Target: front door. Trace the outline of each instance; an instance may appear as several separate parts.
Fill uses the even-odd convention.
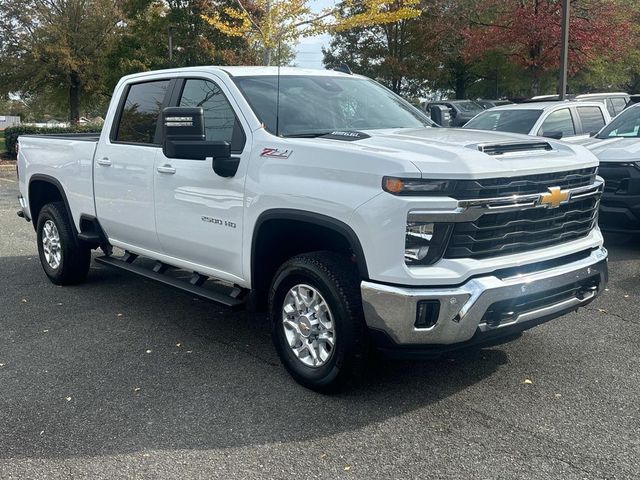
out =
[[[108,136],[102,137],[97,148],[94,166],[94,183],[96,212],[103,228],[114,245],[144,253],[143,249],[156,253],[160,248],[156,233],[154,203],[154,178],[156,157],[161,151],[159,143],[159,119],[162,107],[169,91],[170,80],[163,79],[128,85],[124,89],[123,98],[114,117],[114,127]]]
[[[236,176],[227,179],[219,176],[213,171],[212,160],[169,159],[160,151],[156,159],[155,184],[156,228],[160,244],[165,254],[192,265],[194,270],[234,282],[242,280],[242,244],[244,183],[249,155],[250,142],[246,142],[245,131],[228,99],[229,97],[218,83],[209,79],[189,78],[181,81],[178,106],[203,108],[207,141],[227,141],[231,143],[232,156],[241,158]]]

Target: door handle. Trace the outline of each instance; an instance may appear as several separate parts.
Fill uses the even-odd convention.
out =
[[[159,166],[157,168],[157,172],[164,174],[174,174],[176,173],[176,169],[170,165],[166,164],[165,165]]]
[[[97,164],[103,166],[110,166],[112,165],[112,161],[107,157],[104,157],[97,160]]]

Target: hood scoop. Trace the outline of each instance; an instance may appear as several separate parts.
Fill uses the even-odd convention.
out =
[[[511,153],[518,153],[536,151],[550,151],[554,149],[548,142],[542,141],[534,141],[528,142],[519,141],[517,142],[512,142],[489,144],[480,144],[467,146],[470,148],[476,148],[482,152],[492,156],[498,156]]]

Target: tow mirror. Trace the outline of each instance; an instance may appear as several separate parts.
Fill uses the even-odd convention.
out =
[[[225,177],[234,176],[238,168],[239,158],[231,158],[230,143],[225,141],[206,141],[203,107],[168,107],[163,110],[162,118],[163,132],[163,153],[168,158],[199,160],[204,160],[212,157],[212,168],[219,175]]]
[[[542,136],[548,138],[556,139],[558,140],[563,138],[563,132],[561,131],[546,131],[544,132],[543,132]]]

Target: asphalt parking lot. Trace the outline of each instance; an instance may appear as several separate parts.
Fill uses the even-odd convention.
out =
[[[511,344],[459,354],[435,362],[378,362],[361,386],[339,395],[322,397],[292,382],[274,354],[265,321],[245,312],[232,312],[164,286],[93,263],[86,285],[60,288],[47,281],[38,260],[33,227],[15,215],[17,208],[15,175],[12,169],[1,169],[0,180],[0,479],[51,478],[283,478],[638,479],[640,472],[640,240],[621,237],[606,237],[610,255],[610,282],[608,291],[589,307],[532,330]]]

